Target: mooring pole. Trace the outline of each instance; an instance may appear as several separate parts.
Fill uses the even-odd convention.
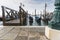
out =
[[[5,15],[4,6],[0,6],[2,7],[2,13],[3,25],[5,25]]]

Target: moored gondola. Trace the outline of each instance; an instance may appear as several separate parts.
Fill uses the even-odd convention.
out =
[[[32,25],[33,21],[33,17],[29,16],[29,24]]]
[[[40,26],[41,24],[41,17],[35,16],[35,20]]]

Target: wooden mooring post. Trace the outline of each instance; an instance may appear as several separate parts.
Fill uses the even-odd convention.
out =
[[[2,7],[2,13],[3,25],[5,25],[5,17],[4,6],[0,6]]]

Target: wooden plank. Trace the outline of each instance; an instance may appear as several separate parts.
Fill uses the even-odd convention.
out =
[[[21,26],[20,23],[5,23],[4,27],[5,26]]]
[[[20,20],[18,19],[14,19],[16,20],[7,21],[6,23],[20,23]]]

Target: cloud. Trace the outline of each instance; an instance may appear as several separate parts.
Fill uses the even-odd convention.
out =
[[[26,3],[28,3],[28,8],[29,10],[33,9],[32,10],[36,9],[40,11],[44,10],[45,2],[45,0],[30,0]],[[54,0],[46,0],[47,6],[47,11],[49,12],[53,12],[54,10]],[[29,8],[30,8],[31,9],[29,9]]]
[[[32,13],[34,13],[34,11],[36,8],[38,12],[39,10],[39,12],[43,10],[44,10],[44,4],[45,6],[44,2],[45,4],[45,0],[0,0],[0,6],[3,5],[16,10],[18,11],[19,9],[20,2],[24,4],[26,6],[23,7],[24,9],[29,11],[30,15]],[[47,10],[49,11],[53,11],[54,9],[54,0],[46,0],[47,6]],[[0,8],[0,12],[2,12],[1,10],[1,6]],[[3,13],[0,14],[1,15]]]

